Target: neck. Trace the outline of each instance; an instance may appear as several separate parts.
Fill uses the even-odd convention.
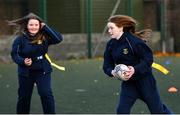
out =
[[[117,40],[120,39],[124,32],[121,32],[117,38],[116,37]]]

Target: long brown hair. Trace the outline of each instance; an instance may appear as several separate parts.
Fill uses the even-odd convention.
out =
[[[129,16],[123,15],[113,15],[115,16],[111,16],[108,20],[108,21],[113,23],[118,27],[123,27],[123,31],[125,32],[129,32],[141,39],[145,41],[146,41],[150,38],[152,34],[152,30],[150,29],[144,29],[140,31],[136,31],[136,25],[138,24],[136,20],[133,18]]]
[[[8,25],[13,26],[17,27],[16,28],[15,34],[18,35],[23,35],[25,33],[29,33],[27,27],[28,22],[30,19],[34,19],[38,20],[40,25],[40,29],[41,29],[41,24],[43,21],[42,19],[33,13],[29,13],[29,14],[21,18],[9,21],[7,21],[8,23]],[[30,43],[34,43],[41,44],[45,39],[45,34],[40,30],[39,31],[35,36],[35,39]]]

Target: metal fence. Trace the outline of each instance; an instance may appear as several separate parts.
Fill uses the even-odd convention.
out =
[[[154,52],[180,52],[179,42],[180,44],[180,25],[178,21],[180,20],[180,15],[179,17],[180,10],[179,6],[180,2],[179,0],[0,0],[0,36],[5,35],[13,34],[13,30],[6,25],[5,20],[10,20],[21,17],[25,15],[30,12],[33,12],[41,16],[45,12],[44,18],[47,23],[65,35],[66,34],[88,34],[84,39],[88,39],[86,43],[88,52],[87,50],[86,52],[88,56],[96,56],[98,51],[102,48],[100,45],[105,45],[101,42],[107,38],[103,36],[106,34],[106,22],[110,15],[119,14],[125,14],[130,15],[137,19],[139,23],[138,29],[148,28],[152,29],[154,33],[154,37],[150,41],[150,45]],[[91,44],[93,38],[90,34],[97,34],[97,33],[102,35],[96,43]]]

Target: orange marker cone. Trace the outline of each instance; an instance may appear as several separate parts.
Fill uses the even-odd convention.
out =
[[[176,93],[178,90],[178,89],[174,87],[170,87],[168,90],[168,92],[172,93]]]

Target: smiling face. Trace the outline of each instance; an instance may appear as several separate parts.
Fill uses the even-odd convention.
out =
[[[108,32],[111,38],[119,39],[123,33],[123,27],[119,27],[114,24],[116,23],[108,22],[107,26],[108,28]]]
[[[40,24],[39,20],[35,19],[29,19],[27,26],[28,32],[31,33],[29,34],[33,36],[34,35],[38,33],[40,29]]]

